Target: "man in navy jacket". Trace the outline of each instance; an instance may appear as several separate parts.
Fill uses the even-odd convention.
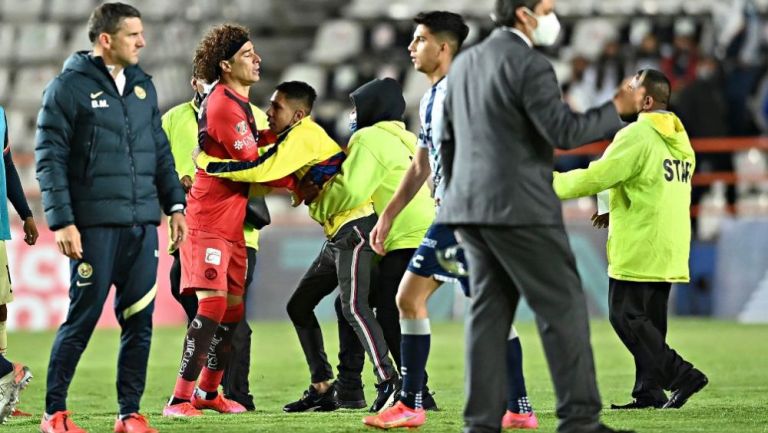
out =
[[[181,244],[187,231],[184,219],[185,194],[176,174],[169,145],[162,129],[156,91],[150,77],[138,65],[138,53],[145,45],[140,13],[134,7],[119,3],[105,3],[94,10],[89,20],[88,31],[94,50],[74,53],[65,63],[63,71],[46,87],[37,126],[36,163],[46,218],[61,252],[70,258],[71,274],[70,305],[66,320],[58,331],[52,348],[47,380],[46,410],[40,429],[45,433],[85,431],[75,425],[66,409],[66,394],[77,365],[98,320],[111,285],[116,287],[115,313],[122,328],[117,377],[119,413],[114,432],[156,432],[138,412],[140,399],[143,393],[151,338],[158,252],[157,227],[162,210],[171,217],[172,242]]]

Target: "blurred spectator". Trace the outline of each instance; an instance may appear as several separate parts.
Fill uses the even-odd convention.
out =
[[[587,79],[588,71],[590,64],[589,60],[581,54],[577,54],[571,60],[571,79],[564,83],[563,88],[564,99],[571,109],[577,112],[584,112],[589,108],[593,106],[596,95],[593,72],[588,75],[592,75],[592,79]]]
[[[758,132],[748,107],[748,101],[755,91],[760,77],[760,70],[761,56],[760,50],[761,40],[761,21],[756,8],[752,0],[731,0],[717,3],[713,9],[713,19],[719,35],[718,40],[718,53],[723,62],[725,73],[725,93],[728,106],[729,134],[736,136],[749,136]]]
[[[729,134],[728,113],[728,105],[725,97],[724,78],[720,63],[714,58],[710,56],[704,56],[698,63],[695,80],[679,92],[673,102],[673,111],[678,115],[691,138],[720,137],[725,137]],[[731,152],[723,153],[698,153],[696,171],[700,173],[710,172],[733,171],[733,161]],[[703,194],[710,188],[694,186],[692,190],[692,205],[699,204]],[[735,203],[735,188],[730,184],[726,191],[727,202],[731,204]]]
[[[633,69],[635,71],[643,69],[650,69],[661,70],[661,58],[659,42],[655,34],[651,33],[647,33],[642,38],[635,54],[635,65]]]
[[[724,85],[723,74],[719,63],[715,58],[707,56],[702,58],[698,63],[695,73],[695,79],[687,86],[680,91],[674,101],[674,111],[678,114],[691,138],[706,137],[724,137],[728,135],[729,127],[727,122],[728,110],[724,92]],[[700,165],[696,168],[701,169]]]
[[[663,57],[661,64],[661,71],[669,78],[673,92],[679,91],[684,87],[696,79],[696,70],[698,62],[698,46],[695,33],[695,24],[691,21],[687,19],[681,19],[675,23],[675,32],[673,42],[673,49],[671,55]]]

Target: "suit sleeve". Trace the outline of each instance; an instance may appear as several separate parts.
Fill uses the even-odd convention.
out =
[[[329,217],[344,211],[353,209],[371,200],[373,193],[378,189],[390,169],[367,146],[361,133],[348,145],[349,153],[341,167],[340,172],[324,186],[319,197],[312,203],[316,210],[313,214],[321,221],[326,221]]]
[[[185,193],[179,179],[175,166],[169,143],[166,135],[162,127],[161,117],[157,103],[156,93],[152,85],[152,107],[153,113],[151,126],[155,143],[156,160],[155,179],[155,183],[158,190],[158,194],[165,213],[169,215],[173,206],[179,204],[186,205]]]
[[[440,134],[440,155],[442,163],[442,181],[446,189],[448,188],[452,175],[455,152],[455,136],[451,109],[452,103],[452,88],[450,80],[447,85],[447,90],[443,105],[443,129]]]
[[[70,151],[70,144],[76,119],[76,105],[72,95],[65,84],[58,78],[49,83],[43,94],[42,106],[38,116],[35,153],[36,173],[40,186],[43,207],[48,225],[54,231],[75,223],[70,194],[68,176],[68,163]]]
[[[553,147],[563,149],[570,149],[599,140],[608,138],[622,127],[622,122],[611,101],[582,114],[573,112],[562,99],[560,88],[551,64],[543,56],[533,53],[531,57],[531,61],[524,70],[524,74],[522,82],[522,100],[524,109],[537,130]]]
[[[632,133],[632,126],[620,131],[600,159],[591,163],[588,168],[574,170],[564,173],[554,173],[553,186],[558,197],[562,200],[593,195],[605,190],[610,189],[630,179],[641,171],[642,165],[646,160],[647,147],[644,140],[636,134]]]
[[[12,158],[9,144],[5,149],[3,155],[6,177],[6,188],[8,198],[16,210],[22,220],[32,216],[33,215],[26,200],[19,176]],[[8,132],[6,127],[6,143],[9,143],[7,136]]]
[[[313,161],[316,153],[310,141],[310,137],[292,133],[280,143],[273,146],[254,161],[225,160],[213,157],[203,152],[199,154],[196,160],[198,167],[204,168],[209,175],[240,182],[263,183],[283,178],[297,171]]]

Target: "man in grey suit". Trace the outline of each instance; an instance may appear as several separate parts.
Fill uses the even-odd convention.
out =
[[[560,26],[554,13],[554,0],[496,0],[494,18],[498,26],[488,38],[457,57],[449,74],[441,152],[444,164],[445,199],[437,221],[454,226],[467,254],[474,294],[467,333],[467,400],[464,413],[466,433],[500,432],[505,397],[504,376],[505,342],[520,295],[524,296],[535,313],[557,396],[558,432],[614,432],[599,422],[601,403],[596,383],[585,297],[563,225],[560,203],[552,188],[553,148],[571,148],[610,136],[622,126],[619,116],[631,114],[634,110],[629,89],[622,85],[613,101],[580,115],[572,112],[563,102],[552,66],[532,45],[550,45],[556,41]]]

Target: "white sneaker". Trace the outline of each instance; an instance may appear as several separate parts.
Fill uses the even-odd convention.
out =
[[[29,368],[19,363],[13,363],[13,371],[0,378],[0,423],[5,423],[14,411],[15,407],[19,400],[19,394],[29,383],[33,376]]]

